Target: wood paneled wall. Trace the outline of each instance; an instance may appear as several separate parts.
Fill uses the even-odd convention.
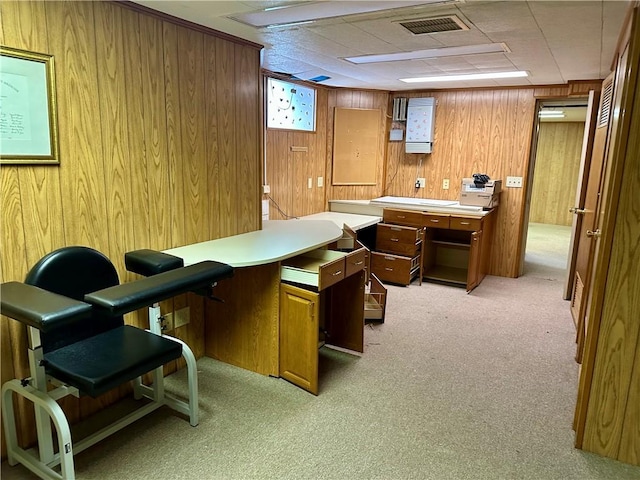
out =
[[[385,92],[318,88],[318,118],[316,134],[304,134],[273,130],[267,132],[266,164],[267,180],[271,187],[271,196],[290,217],[325,211],[329,200],[338,199],[366,200],[385,195],[458,200],[460,191],[461,179],[476,173],[486,173],[492,178],[505,180],[507,176],[521,176],[527,182],[536,103],[538,99],[560,98],[583,95],[590,88],[600,88],[599,84],[582,82],[578,85],[572,84],[547,87],[422,91],[389,93]],[[381,137],[385,150],[381,156],[384,160],[378,171],[379,180],[375,186],[331,186],[333,107],[360,108],[379,108],[384,118],[385,131]],[[525,189],[503,188],[494,235],[494,245],[489,274],[511,277],[518,277],[523,240],[523,228],[526,206]],[[404,122],[392,122],[390,111],[393,97],[432,97],[436,98],[435,138],[432,154],[405,154],[403,142],[388,141],[390,128],[404,129]],[[314,144],[315,153],[291,153],[290,146]],[[306,183],[313,172],[318,176],[324,174],[324,188],[318,188],[315,176],[310,190]],[[426,177],[426,189],[414,189],[416,177]],[[271,201],[270,218],[284,218]],[[442,182],[445,178],[450,180],[450,190],[442,190]]]
[[[326,211],[328,199],[366,199],[379,197],[382,190],[386,136],[381,136],[379,144],[379,164],[376,169],[376,186],[331,186],[332,172],[334,107],[376,109],[380,109],[381,125],[387,125],[388,92],[362,91],[347,89],[330,89],[319,87],[317,91],[316,106],[316,131],[312,133],[270,129],[266,133],[266,181],[271,190],[270,219],[277,219],[306,215]],[[305,147],[308,151],[293,151],[291,147]],[[318,188],[318,176],[323,178],[323,186]],[[308,187],[308,178],[312,179],[312,188]]]
[[[29,268],[46,253],[65,245],[86,245],[101,251],[113,260],[124,282],[136,277],[124,271],[124,252],[140,248],[163,249],[260,229],[261,118],[259,46],[179,25],[141,10],[111,2],[41,2],[23,1],[0,3],[0,43],[10,47],[52,54],[55,60],[61,160],[60,166],[4,166],[0,167],[2,228],[0,257],[2,281],[23,280]],[[26,329],[19,323],[2,316],[2,381],[27,376]],[[175,306],[191,305],[191,323],[175,332],[201,357],[204,351],[203,302],[198,296],[178,296]],[[82,417],[119,398],[118,391],[97,400],[64,401],[70,418]],[[22,404],[19,413],[23,442],[33,440],[33,425]],[[127,316],[128,323],[146,325],[146,311]],[[164,310],[174,309],[169,301]]]
[[[431,154],[405,154],[403,142],[388,142],[385,195],[391,195],[426,198],[458,200],[461,186],[461,179],[476,173],[485,173],[493,179],[505,180],[507,176],[521,176],[526,185],[536,100],[536,93],[533,88],[516,89],[486,89],[416,92],[408,94],[396,93],[395,97],[434,97],[436,101],[435,129],[433,150]],[[502,189],[493,238],[493,251],[489,268],[489,274],[516,278],[518,273],[525,202],[525,189]],[[416,177],[426,177],[426,188],[414,189]],[[442,179],[450,179],[450,189],[442,190]],[[541,95],[553,95],[557,92],[540,91]],[[402,122],[397,127],[404,128]]]
[[[580,162],[584,132],[584,122],[541,122],[539,128],[529,219],[530,222],[570,226],[572,223],[572,215],[568,210],[574,206]]]

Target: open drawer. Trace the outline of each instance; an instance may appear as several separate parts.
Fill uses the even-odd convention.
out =
[[[365,322],[370,321],[374,321],[384,323],[386,302],[387,290],[375,274],[370,274],[370,281],[365,290],[365,299],[364,316]]]
[[[318,249],[282,261],[281,270],[281,280],[287,282],[315,287],[320,291],[336,283],[345,278],[346,262],[347,253],[332,250]]]

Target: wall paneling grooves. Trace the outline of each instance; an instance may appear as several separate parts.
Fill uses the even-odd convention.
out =
[[[462,178],[469,177],[474,173],[486,173],[493,179],[505,180],[507,176],[521,176],[526,185],[536,104],[537,98],[568,95],[567,85],[552,88],[464,89],[411,92],[396,92],[391,97],[434,97],[436,101],[434,144],[431,154],[405,154],[403,142],[387,142],[387,155],[385,195],[455,200],[459,199]],[[497,212],[489,274],[508,277],[517,277],[522,237],[522,228],[525,212],[525,189],[503,188]],[[416,189],[414,185],[417,177],[426,177],[426,188]],[[450,179],[450,188],[446,191],[442,187],[443,179]],[[393,128],[404,128],[404,122],[393,122]]]
[[[318,87],[317,132],[311,134],[269,129],[266,134],[266,180],[271,188],[271,196],[288,216],[306,215],[326,210],[330,199],[369,200],[383,195],[458,200],[461,179],[476,173],[486,173],[492,178],[505,180],[507,176],[521,176],[527,182],[536,105],[538,99],[584,95],[570,84],[550,87],[465,89],[403,92],[366,91]],[[385,132],[381,136],[384,150],[381,154],[382,164],[378,166],[376,186],[331,186],[334,107],[359,108],[380,108]],[[510,277],[518,277],[526,206],[525,189],[504,188],[500,199],[489,274]],[[391,104],[394,97],[429,97],[436,98],[435,140],[432,154],[405,154],[403,142],[388,141],[390,128],[405,128],[404,122],[391,122]],[[414,189],[416,177],[426,177],[426,189]],[[270,202],[270,219],[284,218]],[[290,151],[294,145],[312,146],[304,153]],[[317,188],[316,177],[324,175],[324,188]],[[450,180],[450,190],[442,190],[442,182],[445,178]],[[312,178],[312,189],[307,186],[308,178]]]
[[[259,47],[191,27],[112,2],[63,2],[5,1],[0,4],[0,44],[54,55],[60,150],[60,166],[1,166],[0,171],[1,193],[1,281],[23,280],[30,266],[49,251],[68,245],[86,245],[101,251],[113,260],[124,282],[136,278],[124,270],[124,252],[140,248],[163,249],[260,229],[261,126]],[[19,323],[2,317],[2,381],[27,376],[26,331]],[[191,307],[191,323],[175,332],[201,357],[204,352],[203,302],[199,297],[184,295],[175,299],[175,309],[188,303]],[[66,400],[62,404],[72,419],[83,417],[122,396],[116,390],[98,399]],[[19,405],[20,429],[23,444],[33,440],[33,422],[27,414],[28,406]],[[146,311],[127,316],[128,323],[145,325]],[[167,301],[163,310],[173,310],[172,301]]]
[[[334,112],[336,107],[351,108],[380,109],[381,123],[386,130],[388,105],[388,92],[341,89],[333,89],[318,87],[316,102],[316,132],[301,132],[288,130],[268,129],[266,133],[266,181],[271,190],[270,219],[277,219],[307,215],[324,211],[328,208],[327,199],[367,199],[381,196],[384,166],[385,145],[386,141],[384,135],[380,137],[377,173],[377,186],[331,186]],[[323,186],[318,188],[318,177],[323,177]],[[308,187],[310,177],[312,188]]]

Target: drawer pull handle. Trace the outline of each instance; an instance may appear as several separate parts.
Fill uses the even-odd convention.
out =
[[[390,241],[394,242],[398,242],[400,240],[397,238],[390,238]]]
[[[459,223],[462,225],[470,225],[470,222],[466,222],[462,221]]]
[[[393,268],[385,267],[385,270],[388,271],[393,271]]]
[[[395,227],[391,227],[390,230],[395,231],[401,231],[401,228]]]
[[[342,272],[342,270],[339,270],[333,273],[331,274],[334,276],[340,275]]]
[[[397,218],[401,219],[405,219],[406,217],[403,215],[398,215]]]
[[[383,257],[386,259],[385,260],[393,261],[396,260],[392,257],[387,256]]]
[[[360,265],[364,263],[364,261],[357,261],[359,262],[355,262],[354,265]]]
[[[434,223],[438,223],[441,221],[436,219],[431,219],[430,221]]]

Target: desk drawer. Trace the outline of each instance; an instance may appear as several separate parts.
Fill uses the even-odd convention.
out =
[[[281,270],[281,280],[289,282],[317,287],[318,291],[322,290],[336,283],[345,278],[345,273],[347,253],[329,250],[319,249],[296,256],[282,261]]]
[[[383,224],[378,224],[376,236],[376,250],[405,255],[413,256],[419,248],[419,243],[421,239],[422,229],[411,227]]]
[[[447,215],[425,214],[425,226],[428,228],[439,228],[448,229],[450,226],[450,217],[451,216]]]
[[[465,217],[461,217],[451,216],[450,221],[450,229],[456,230],[477,231],[481,230],[481,219],[477,218]]]
[[[408,285],[413,277],[419,272],[420,256],[408,257],[394,255],[375,252],[371,252],[372,257],[371,264],[372,271],[380,280],[400,284]]]
[[[367,248],[363,246],[348,253],[345,259],[345,278],[361,270],[363,270],[366,266]],[[356,245],[360,244],[356,241]]]
[[[383,223],[389,223],[403,225],[415,226],[420,227],[424,225],[424,216],[423,212],[389,209],[383,209]]]

